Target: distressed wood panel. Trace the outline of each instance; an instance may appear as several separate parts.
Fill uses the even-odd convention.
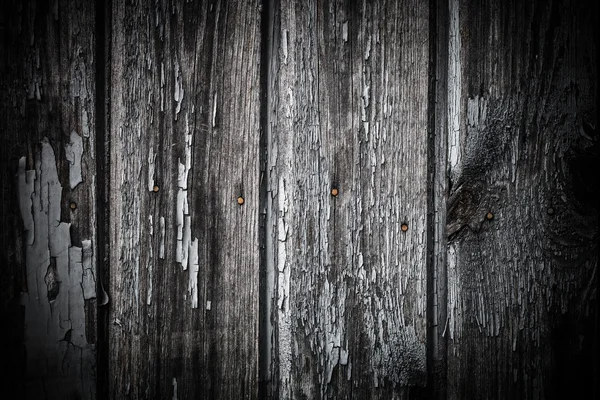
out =
[[[0,140],[3,150],[0,172],[1,204],[0,220],[3,226],[0,236],[0,292],[2,316],[2,359],[5,367],[2,386],[6,395],[32,399],[95,398],[96,289],[95,148],[95,20],[93,4],[59,0],[54,2],[34,1],[3,1],[0,19]]]
[[[349,1],[300,2],[282,1],[277,4],[272,16],[269,91],[269,164],[267,244],[272,338],[271,393],[278,398],[417,398],[426,384],[426,278],[428,58],[429,12],[427,3],[412,1],[353,2]],[[405,222],[409,228],[405,233],[401,227]]]
[[[452,0],[449,7],[448,110],[448,166],[450,178],[450,197],[448,203],[448,318],[445,332],[448,338],[448,398],[589,398],[597,370],[594,347],[597,340],[597,307],[598,211],[599,195],[596,174],[599,165],[597,118],[596,44],[590,39],[597,37],[597,4],[593,2],[562,1],[476,2]]]
[[[112,12],[110,123],[110,260],[109,391],[112,398],[256,398],[258,383],[258,310],[259,254],[258,233],[260,106],[260,2],[195,2],[173,1],[141,2],[114,1]]]

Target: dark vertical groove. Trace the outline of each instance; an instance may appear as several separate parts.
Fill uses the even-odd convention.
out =
[[[427,329],[427,355],[428,389],[433,393],[437,392],[437,345],[436,273],[435,260],[434,236],[435,222],[435,175],[436,169],[435,160],[436,128],[435,119],[436,115],[435,103],[436,99],[437,29],[436,0],[429,0],[429,45],[428,52],[429,56],[428,69],[428,99],[427,108],[428,112],[427,125],[428,136],[427,149],[427,190],[428,194],[427,203],[427,233],[426,237],[427,255]],[[429,395],[432,400],[436,396]]]
[[[260,76],[260,137],[259,141],[260,151],[260,167],[259,210],[259,235],[260,261],[259,284],[259,340],[258,344],[259,364],[259,398],[264,399],[270,396],[269,389],[269,370],[270,358],[269,354],[270,340],[268,336],[269,319],[267,273],[267,224],[270,223],[268,216],[268,182],[269,178],[268,155],[269,150],[268,135],[269,124],[268,113],[269,79],[270,63],[271,0],[263,0],[261,17]]]
[[[446,126],[448,84],[447,80],[448,60],[448,0],[429,0],[429,76],[428,99],[428,178],[427,227],[427,320],[428,324],[427,339],[428,389],[430,399],[445,399],[447,395],[447,340],[444,333],[447,317],[446,227],[446,207],[447,181],[446,174],[447,124]]]
[[[108,69],[110,54],[110,19],[111,1],[96,0],[95,6],[96,18],[96,46],[95,50],[96,68],[95,72],[96,112],[96,123],[95,127],[96,135],[96,185],[97,245],[97,269],[96,273],[97,279],[97,333],[98,337],[96,358],[97,362],[97,375],[96,398],[101,399],[109,397],[108,384],[109,379],[108,358],[109,351],[108,334],[108,304],[102,305],[104,298],[104,290],[107,289],[109,280],[108,250],[109,242],[108,238],[109,226],[109,195],[108,197],[110,158],[108,152],[108,144],[109,136],[106,131],[109,124],[109,118],[107,110],[110,70]]]

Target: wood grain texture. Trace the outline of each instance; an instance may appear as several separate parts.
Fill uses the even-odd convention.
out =
[[[2,335],[2,360],[6,367],[2,375],[4,395],[32,399],[95,398],[96,289],[95,146],[95,44],[93,4],[59,0],[54,2],[30,1],[3,2],[0,20],[0,139],[3,150],[0,172],[2,230],[0,236]]]
[[[258,233],[260,106],[260,3],[253,1],[229,2],[195,2],[173,1],[142,2],[114,1],[112,13],[110,124],[110,301],[109,341],[110,397],[115,398],[256,398],[258,388],[258,305],[259,263]],[[237,204],[240,196],[244,199],[243,205]]]
[[[410,1],[346,2],[342,1],[308,2],[280,1],[273,12],[269,97],[269,141],[268,251],[272,296],[272,396],[282,398],[414,398],[426,384],[426,269],[428,41],[428,4]],[[400,230],[403,223],[408,223],[408,232]]]
[[[594,383],[594,341],[598,334],[594,321],[597,311],[598,211],[599,196],[596,174],[598,162],[596,46],[591,39],[597,37],[597,3],[571,1],[471,2],[450,0],[449,10],[448,107],[448,134],[450,189],[448,204],[448,319],[445,333],[448,337],[448,398],[587,398]]]

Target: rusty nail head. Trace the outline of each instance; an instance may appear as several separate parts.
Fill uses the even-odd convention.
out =
[[[339,190],[336,188],[332,188],[331,193],[332,196],[337,197],[339,193]]]
[[[403,232],[407,232],[408,230],[408,224],[406,223],[402,223],[401,225],[401,229]]]
[[[72,201],[73,202],[70,202],[69,207],[72,211],[73,210],[77,209],[77,205],[76,203]]]
[[[245,201],[243,197],[241,196],[240,195],[237,199],[237,203],[240,205],[243,205]]]
[[[156,184],[153,188],[153,192],[158,192],[159,190],[159,188]]]
[[[488,220],[492,220],[494,218],[494,214],[492,212],[488,212],[486,215],[486,219]]]
[[[547,214],[549,215],[553,215],[555,212],[555,210],[551,207],[550,206],[547,210]]]

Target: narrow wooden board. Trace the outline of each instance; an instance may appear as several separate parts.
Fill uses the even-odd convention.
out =
[[[3,392],[9,397],[38,399],[95,398],[96,290],[96,272],[95,105],[95,15],[93,3],[61,0],[51,3],[40,1],[12,1],[3,3],[0,24],[0,140],[3,152],[0,171],[1,203],[0,261],[2,273],[0,292],[2,315],[3,371]]]
[[[113,0],[111,37],[110,116],[110,256],[109,381],[111,397],[156,398],[255,398],[258,390],[258,313],[259,249],[258,236],[260,105],[260,3],[253,1],[227,2],[199,2],[167,1],[131,3]]]
[[[273,11],[269,85],[269,165],[267,245],[272,332],[271,392],[280,398],[415,398],[426,384],[426,340],[427,142],[428,71],[429,53],[429,4],[415,1],[352,2],[348,1],[303,2],[281,1]]]
[[[448,398],[590,398],[594,378],[594,348],[598,333],[594,323],[597,312],[598,215],[599,192],[597,183],[598,159],[596,48],[591,39],[597,37],[597,3],[565,1],[481,2],[451,0],[449,8],[448,109],[448,166],[450,177],[447,226],[448,318],[445,330],[448,340]]]

